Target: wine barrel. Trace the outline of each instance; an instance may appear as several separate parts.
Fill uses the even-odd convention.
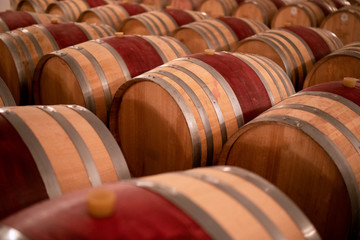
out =
[[[360,27],[360,6],[351,6],[349,7],[345,7],[338,10],[329,15],[322,21],[321,28],[331,31],[335,34],[341,39],[344,44],[348,44],[356,41],[360,41],[360,33],[358,30]]]
[[[143,4],[127,3],[117,4],[110,4],[89,9],[81,13],[77,21],[80,22],[95,23],[102,24],[106,24],[112,27],[117,31],[120,31],[121,25],[124,20],[130,16],[158,9],[156,7],[148,6]]]
[[[326,56],[314,65],[313,69],[309,72],[305,79],[304,84],[304,88],[305,88],[322,83],[332,81],[337,81],[345,77],[349,77],[360,78],[360,42],[353,42],[355,43],[348,44],[341,48]]]
[[[150,237],[154,239],[270,239],[320,239],[316,230],[307,218],[291,200],[274,186],[262,178],[248,171],[234,167],[222,167],[202,168],[180,172],[170,173],[111,184],[95,189],[87,189],[39,204],[3,220],[0,229],[0,237],[5,238],[15,233],[31,239],[59,238],[64,239],[80,238],[85,239],[101,239],[105,236],[109,239],[142,239]],[[99,201],[108,202],[102,211],[97,209],[95,203]],[[113,215],[101,218],[92,215],[106,211]],[[29,217],[33,221],[26,221]]]
[[[282,67],[287,73],[292,80],[294,86],[297,91],[302,89],[303,87],[304,80],[307,74],[313,67],[316,61],[335,50],[341,48],[342,44],[336,36],[326,31],[319,29],[301,26],[292,26],[287,28],[277,29],[272,29],[245,39],[240,42],[236,50],[238,52],[244,52],[258,54],[270,58]]]
[[[140,74],[150,70],[173,59],[188,55],[189,53],[185,46],[175,39],[170,37],[130,35],[127,35],[122,37],[111,37],[99,39],[95,41],[90,41],[46,55],[39,61],[34,75],[33,82],[34,99],[36,104],[60,104],[73,103],[87,107],[94,113],[105,123],[107,123],[107,118],[113,96],[121,84]]]
[[[356,239],[359,231],[359,205],[360,195],[359,191],[360,133],[360,82],[356,83],[354,88],[343,86],[341,81],[322,84],[308,88],[284,100],[256,118],[243,127],[229,139],[222,151],[219,163],[245,168],[264,177],[283,191],[301,208],[315,226],[323,239]]]
[[[192,53],[198,53],[202,52],[206,49],[213,49],[218,51],[225,50],[230,51],[234,50],[237,45],[238,41],[242,40],[255,34],[267,30],[267,26],[254,20],[235,17],[223,17],[216,19],[208,19],[191,23],[183,26],[174,31],[176,32],[172,35],[186,45]]]
[[[65,22],[65,19],[64,19],[60,17],[42,13],[37,13],[21,11],[8,11],[4,12],[0,12],[0,33],[17,29],[17,28],[21,28],[29,26],[36,24],[40,24],[49,23],[54,19],[55,19],[59,22]]]
[[[160,11],[153,11],[140,14],[132,16],[123,21],[122,25],[120,30],[126,34],[156,35],[170,35],[180,26],[187,23],[207,18],[207,15],[201,12],[197,12],[188,10],[172,9],[167,9]]]
[[[170,0],[143,0],[140,2],[146,5],[156,6],[157,7],[162,9],[167,8],[165,7],[169,4]]]
[[[85,23],[55,23],[51,24],[35,25],[5,33],[0,35],[0,51],[2,55],[0,59],[0,75],[7,84],[12,93],[15,100],[18,105],[32,104],[32,96],[31,83],[34,71],[38,61],[45,54],[88,40],[111,35],[116,31],[107,25],[92,25]]]
[[[17,5],[17,6],[16,10],[23,11],[36,12],[40,13],[44,13],[48,5],[52,3],[58,1],[56,0],[20,0]]]
[[[270,25],[272,18],[277,11],[278,10],[275,4],[270,0],[245,0],[243,3],[239,4],[239,5],[236,9],[233,14],[233,16],[238,17],[248,18],[250,19],[259,21],[263,23],[268,26],[270,26]]]
[[[316,3],[309,1],[305,1],[299,3],[287,5],[279,9],[275,14],[272,19],[271,28],[277,28],[285,26],[297,25],[311,27],[318,27],[321,23],[325,16],[322,10]]]
[[[228,16],[232,16],[234,11],[237,7],[239,3],[235,0],[206,0],[199,6],[199,11],[206,12],[209,16],[217,18],[218,17]]]
[[[53,3],[49,4],[45,11],[45,12],[53,15],[57,15],[62,17],[69,21],[76,22],[82,12],[85,11],[90,8],[88,4],[85,0],[68,0],[64,1],[57,1]]]
[[[73,21],[73,22],[77,21],[81,14],[83,12],[89,9],[110,4],[116,4],[116,1],[110,0],[68,0],[64,1],[60,1],[49,4],[47,8],[46,7],[46,12],[54,15],[58,15],[63,17],[69,21]]]
[[[320,28],[316,28],[299,26],[291,26],[287,27],[283,27],[283,29],[290,31],[296,34],[302,38],[307,43],[313,54],[316,62],[325,57],[329,54],[343,47],[344,46],[341,40],[335,35],[331,32]]]
[[[222,147],[228,137],[244,124],[279,101],[294,93],[290,80],[279,66],[264,57],[226,52],[219,52],[214,54],[208,53],[195,54],[174,60],[136,77],[122,85],[115,94],[112,104],[109,119],[109,128],[121,147],[132,175],[136,177],[163,172],[215,164]]]
[[[276,6],[279,10],[282,7],[289,5],[294,4],[305,1],[303,0],[271,0]]]
[[[16,106],[15,100],[14,100],[10,91],[4,81],[0,78],[0,107],[9,106]]]
[[[130,176],[127,166],[121,151],[106,127],[98,118],[85,108],[74,105],[59,105],[55,106],[24,106],[0,108],[0,128],[2,133],[0,137],[1,161],[1,179],[0,183],[2,191],[0,198],[0,218],[45,199],[52,198],[80,189],[105,183],[115,182]]]
[[[171,0],[168,6],[168,7],[176,9],[191,10],[198,10],[200,6],[205,0]]]

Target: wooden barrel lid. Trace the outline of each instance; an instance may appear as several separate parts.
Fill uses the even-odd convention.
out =
[[[323,238],[336,239],[344,239],[350,236],[357,236],[359,217],[357,208],[359,207],[358,169],[360,136],[357,130],[360,125],[359,117],[360,109],[358,104],[359,98],[359,84],[354,88],[344,87],[341,81],[335,83],[321,84],[300,92],[288,98],[271,108],[243,127],[229,139],[223,150],[220,160],[220,165],[224,160],[227,164],[238,166],[256,172],[270,181],[285,192],[304,211],[314,224]],[[343,207],[341,213],[336,207],[340,205]]]
[[[346,45],[343,47],[326,56],[315,64],[312,70],[308,74],[305,79],[304,84],[304,88],[305,88],[321,83],[332,81],[336,81],[341,80],[345,77],[353,77],[358,78],[360,75],[360,69],[358,68],[360,59],[360,47],[359,42],[354,42],[354,43]]]

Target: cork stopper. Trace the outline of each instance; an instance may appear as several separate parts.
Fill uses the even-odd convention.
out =
[[[214,55],[215,54],[215,50],[213,49],[205,49],[204,52],[206,55]]]
[[[88,213],[92,216],[98,218],[105,218],[110,216],[114,214],[115,208],[115,199],[116,197],[114,192],[110,190],[104,189],[100,189],[96,190],[93,190],[88,196],[87,201]]]
[[[343,85],[347,87],[354,88],[355,88],[356,84],[358,80],[358,79],[351,77],[344,77],[343,81]]]
[[[116,32],[115,35],[117,37],[123,37],[124,35],[124,33],[122,32]]]
[[[59,22],[60,21],[56,18],[52,18],[51,21],[52,24],[58,24]]]

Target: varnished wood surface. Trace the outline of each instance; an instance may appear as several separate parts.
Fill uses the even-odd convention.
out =
[[[171,0],[168,6],[171,8],[179,9],[194,10],[198,10],[200,6],[204,0]]]
[[[228,137],[232,135],[234,131],[272,105],[294,92],[288,77],[279,67],[263,58],[252,56],[245,56],[221,52],[213,55],[199,54],[190,55],[188,58],[173,60],[139,76],[121,86],[114,97],[110,114],[109,128],[117,140],[123,151],[131,172],[133,176],[140,176],[195,167],[215,164],[222,147]]]
[[[16,106],[15,100],[14,99],[9,89],[4,81],[0,78],[0,107],[9,106]]]
[[[298,35],[304,40],[311,50],[315,58],[315,61],[318,61],[327,55],[343,47],[343,42],[335,35],[331,33],[333,32],[328,31],[318,28],[312,28],[300,26],[290,26],[282,28],[291,31]]]
[[[305,26],[310,27],[318,27],[321,23],[325,16],[323,12],[320,7],[316,4],[312,2],[308,1],[304,1],[296,4],[287,5],[278,10],[273,17],[271,24],[271,28],[277,28],[286,26],[297,25]]]
[[[86,1],[82,0],[67,0],[65,1],[55,2],[48,5],[45,12],[53,15],[57,15],[62,17],[69,21],[76,22],[82,12],[87,10],[88,8],[89,10],[89,5]]]
[[[119,31],[123,20],[129,17],[129,13],[127,12],[125,8],[122,7],[114,4],[108,4],[108,5],[96,7],[82,12],[78,18],[78,22],[96,23],[101,24],[106,24],[112,27],[117,31]]]
[[[8,86],[17,104],[32,104],[32,79],[35,68],[41,57],[47,53],[85,41],[113,34],[115,30],[108,26],[102,25],[90,25],[86,23],[58,23],[54,24],[35,25],[27,27],[23,29],[18,29],[1,35],[0,50],[4,57],[0,59],[0,75]]]
[[[304,88],[312,86],[321,83],[332,81],[336,81],[341,80],[345,77],[350,77],[359,78],[360,76],[359,62],[360,42],[353,42],[353,43],[346,45],[330,54],[326,56],[315,64],[313,69],[309,72],[305,79],[304,84]]]
[[[206,19],[188,24],[181,27],[174,32],[174,37],[184,43],[192,53],[198,53],[202,52],[206,49],[213,49],[219,51],[224,50],[229,51],[233,51],[236,47],[239,41],[260,32],[267,30],[267,26],[257,21],[243,18],[231,17],[221,17],[217,19]]]
[[[115,182],[121,179],[130,177],[120,150],[110,134],[106,135],[97,131],[103,124],[98,119],[81,114],[86,114],[87,109],[81,109],[82,113],[75,109],[64,106],[51,106],[47,108],[32,106],[24,107],[10,107],[1,111],[2,127],[13,133],[8,135],[1,135],[3,142],[1,151],[7,156],[17,147],[24,146],[22,150],[6,158],[1,158],[1,169],[7,169],[8,173],[2,175],[1,184],[9,184],[6,191],[0,198],[3,208],[1,216],[12,213],[33,203],[48,198],[52,198],[80,189],[105,183]],[[19,183],[14,185],[9,183],[14,179]],[[15,172],[25,172],[22,177]],[[26,179],[28,183],[34,183],[33,187],[26,184]],[[117,167],[122,165],[123,169]],[[110,152],[109,147],[113,148]],[[93,165],[94,169],[89,168]]]
[[[189,53],[185,46],[172,37],[126,35],[122,37],[114,37],[102,38],[100,42],[89,41],[82,44],[77,45],[77,48],[66,48],[61,51],[65,55],[50,54],[39,63],[34,78],[34,96],[36,104],[77,104],[86,107],[92,111],[105,123],[107,123],[108,113],[112,98],[118,88],[121,84],[142,73],[173,59],[187,55]]]
[[[217,18],[217,17],[230,16],[231,16],[238,5],[237,1],[235,0],[222,0],[224,1],[216,0],[206,0],[200,5],[199,10],[200,11],[206,12],[209,16]]]
[[[276,12],[278,10],[275,4],[270,0],[253,0],[251,1],[246,1],[240,4],[239,5],[236,9],[233,14],[233,16],[240,17],[248,18],[259,21],[267,25],[269,27],[273,16]]]
[[[302,89],[305,77],[315,63],[315,59],[313,54],[305,41],[299,36],[289,31],[278,29],[272,29],[270,30],[245,39],[240,42],[236,51],[241,52],[257,54],[264,56],[273,60],[283,68],[291,78],[294,86],[297,91]]]
[[[7,28],[3,28],[0,23],[0,32],[3,32],[15,29],[20,27],[24,27],[38,23],[28,12],[20,11],[7,11],[3,12],[0,12],[0,16],[1,20],[0,21],[2,21],[6,24]]]
[[[304,239],[305,237],[317,240],[319,236],[313,226],[295,205],[275,187],[256,175],[238,168],[200,168],[195,170],[157,175],[150,177],[136,179],[130,183],[124,182],[109,185],[96,189],[88,189],[69,194],[60,198],[44,202],[10,217],[0,222],[7,226],[18,230],[27,237],[39,239],[51,238],[55,236],[65,238],[81,237],[86,239],[111,238],[137,239],[151,236],[157,239],[261,239],[273,239],[277,237],[283,237],[287,239]],[[87,197],[91,191],[101,190],[115,194],[115,212],[109,217],[101,219],[92,217],[86,212],[87,204]],[[33,221],[25,221],[28,217],[32,217]],[[45,226],[42,230],[34,226]],[[95,225],[97,230],[93,231]]]
[[[56,0],[20,0],[18,4],[16,10],[25,11],[36,12],[40,13],[44,13],[49,3],[50,5],[52,2],[56,2]]]
[[[227,143],[224,147],[220,159],[220,164],[225,162],[229,165],[239,166],[259,174],[272,182],[287,194],[307,215],[314,224],[324,239],[345,239],[351,234],[356,236],[358,230],[356,224],[358,218],[356,205],[351,205],[350,201],[358,201],[356,193],[359,183],[359,163],[360,155],[355,143],[360,140],[359,123],[359,108],[343,101],[339,98],[332,98],[317,94],[317,92],[328,92],[338,94],[359,104],[359,84],[354,88],[343,87],[340,81],[339,83],[320,84],[309,91],[303,90],[300,95],[295,95],[284,100],[256,118],[238,131]],[[343,156],[342,160],[332,153],[334,148]],[[308,123],[312,126],[314,130],[305,130]],[[341,123],[335,123],[331,118],[335,119]],[[338,211],[338,206],[342,206],[342,211]],[[351,139],[350,134],[357,140]],[[350,233],[350,226],[354,232]],[[327,142],[332,144],[330,145],[323,144]],[[293,117],[295,122],[291,124]],[[324,115],[322,111],[330,116]]]
[[[330,31],[337,35],[342,41],[345,44],[349,44],[356,41],[360,41],[360,34],[358,30],[360,25],[360,8],[356,6],[349,6],[340,9],[328,15],[322,22],[320,27]]]

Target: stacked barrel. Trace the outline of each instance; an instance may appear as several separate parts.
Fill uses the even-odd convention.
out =
[[[338,0],[130,0],[15,0],[10,3],[13,9],[0,14],[0,153],[0,238],[39,239],[65,238],[106,239],[321,239],[352,239],[360,236],[360,181],[359,174],[360,148],[360,48],[359,8],[354,1]]]

